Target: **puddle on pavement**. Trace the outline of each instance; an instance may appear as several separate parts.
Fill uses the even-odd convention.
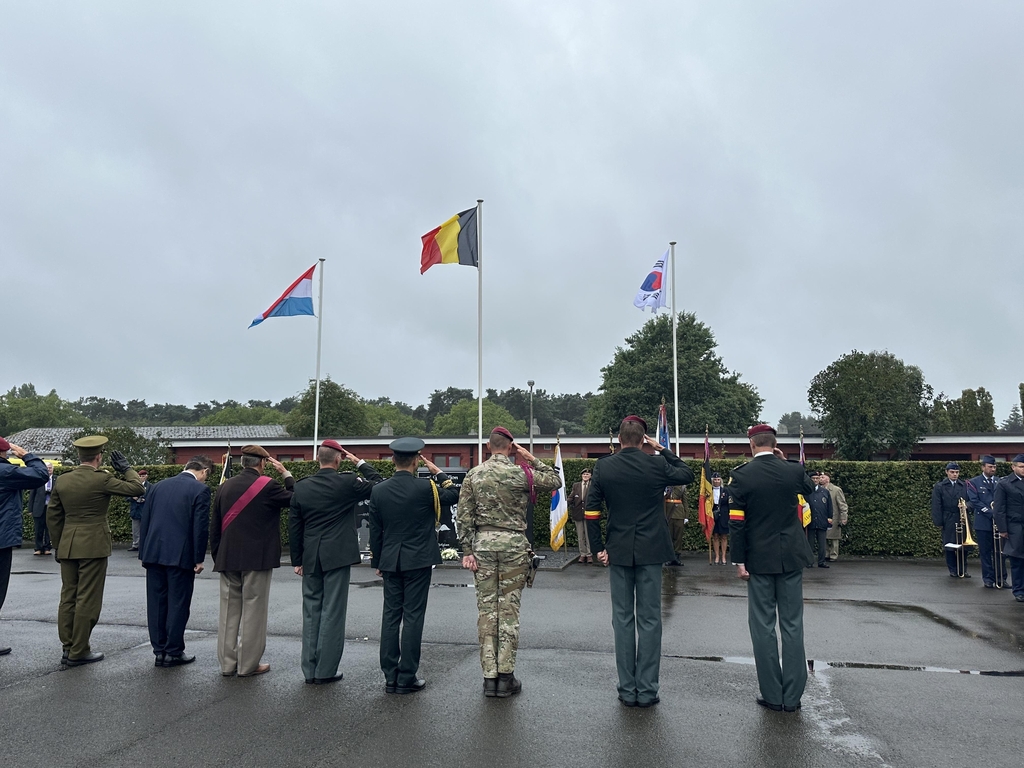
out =
[[[827,661],[808,659],[808,670],[812,674],[833,668],[878,670],[912,672],[930,672],[937,673],[991,676],[1024,677],[1024,670],[963,670],[924,665],[912,665],[881,663],[837,661]],[[751,666],[755,664],[753,657],[731,657],[665,654],[666,657],[679,659],[747,665]]]

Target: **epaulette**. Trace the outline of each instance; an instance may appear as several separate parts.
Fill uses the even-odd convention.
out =
[[[731,472],[734,472],[750,463],[748,462],[750,461],[744,461],[732,469]],[[731,481],[731,476],[730,478],[730,483]]]

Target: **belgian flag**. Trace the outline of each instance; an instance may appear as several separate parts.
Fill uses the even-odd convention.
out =
[[[713,513],[713,487],[711,483],[710,448],[708,436],[706,431],[704,447],[704,460],[701,470],[699,498],[699,522],[707,540],[710,543],[715,521]]]
[[[474,267],[478,267],[478,251],[477,208],[473,207],[453,216],[441,225],[422,236],[421,274],[435,264],[460,264]]]

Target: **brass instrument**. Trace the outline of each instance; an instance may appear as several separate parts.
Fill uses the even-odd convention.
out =
[[[993,511],[993,553],[992,558],[995,571],[993,586],[998,589],[1002,589],[1005,585],[1005,561],[1002,550],[1003,546],[1003,541],[994,518],[994,503],[990,507]]]
[[[967,555],[965,547],[972,546],[977,546],[976,541],[972,538],[967,514],[967,507],[966,502],[962,497],[958,504],[960,512],[960,520],[955,524],[956,546],[956,557],[957,577],[964,578],[966,574],[966,559]]]

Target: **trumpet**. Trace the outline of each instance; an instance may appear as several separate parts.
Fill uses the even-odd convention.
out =
[[[966,559],[967,555],[965,547],[972,546],[977,546],[976,541],[972,538],[967,514],[967,508],[966,501],[961,498],[958,504],[960,512],[960,520],[955,524],[956,546],[956,558],[957,576],[963,579],[966,575]]]

